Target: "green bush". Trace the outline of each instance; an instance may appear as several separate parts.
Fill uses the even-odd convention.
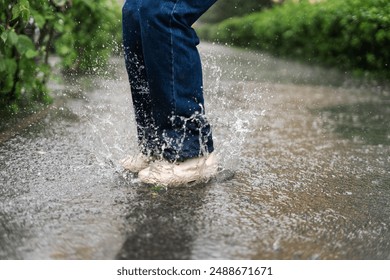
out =
[[[46,18],[56,16],[48,10],[46,12],[46,6],[32,5],[27,0],[15,1],[7,1],[1,0],[0,3],[0,62],[0,108],[6,108],[12,111],[17,111],[20,105],[24,105],[28,102],[48,102],[49,99],[45,85],[49,72],[48,66],[45,62],[46,56],[46,41],[45,34],[47,26],[45,24]],[[35,32],[39,27],[42,31],[38,36]]]
[[[113,52],[117,52],[121,44],[121,18],[120,11],[117,0],[93,1],[95,0],[72,0],[72,6],[67,12],[62,25],[61,34],[55,41],[55,50],[58,55],[62,57],[62,64],[65,70],[85,73],[86,72],[94,72],[98,69],[101,69],[106,63],[109,57]]]
[[[116,0],[95,1],[89,0],[36,0],[32,1],[24,0],[0,0],[0,111],[17,112],[21,109],[30,108],[36,104],[48,104],[51,100],[46,85],[51,72],[48,60],[50,54],[54,53],[62,58],[62,64],[65,70],[80,71],[84,72],[103,66],[114,47],[118,45],[119,35],[115,36],[111,34],[120,34],[120,11]]]
[[[311,4],[306,1],[295,3],[290,2],[259,13],[252,14],[242,18],[234,18],[223,22],[215,26],[202,27],[206,29],[200,31],[200,35],[210,40],[216,40],[240,46],[253,48],[270,52],[276,55],[298,58],[308,61],[341,68],[345,70],[353,70],[358,73],[367,71],[390,77],[390,0],[328,0],[315,4]]]

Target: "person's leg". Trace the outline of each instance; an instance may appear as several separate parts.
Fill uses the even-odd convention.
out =
[[[139,4],[139,16],[143,58],[146,66],[144,76],[146,76],[151,98],[150,106],[156,129],[163,158],[169,161],[183,160],[209,154],[213,151],[213,144],[210,126],[205,117],[203,93],[201,62],[197,48],[199,40],[191,25],[217,0],[138,0]]]
[[[141,0],[140,15],[142,46],[151,99],[152,114],[157,130],[157,134],[161,144],[161,155],[165,160],[154,162],[147,168],[139,172],[138,176],[141,181],[145,183],[175,186],[195,181],[204,181],[210,179],[217,171],[218,165],[215,157],[210,126],[205,117],[203,93],[201,61],[197,49],[199,40],[191,25],[217,0]]]
[[[152,115],[152,111],[150,94],[146,70],[145,68],[141,32],[141,28],[139,10],[142,0],[126,0],[122,9],[123,41],[126,68],[130,82],[133,105],[135,113],[135,117],[137,126],[138,142],[142,153],[149,156],[153,154],[156,146],[154,142],[155,136],[155,127]]]

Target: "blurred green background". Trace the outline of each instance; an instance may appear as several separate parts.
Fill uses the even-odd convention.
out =
[[[386,80],[390,79],[390,0],[333,0],[311,1],[305,0],[297,1],[279,1],[275,4],[268,1],[255,1],[245,0],[237,1],[237,7],[245,7],[244,3],[260,3],[257,7],[251,7],[247,10],[237,9],[239,16],[233,16],[225,6],[230,0],[220,0],[221,10],[217,6],[205,16],[204,23],[197,28],[201,39],[264,51],[277,56],[300,59],[305,62],[338,68],[345,71],[350,71],[356,76],[371,76]],[[221,21],[224,8],[229,16]],[[263,9],[257,12],[253,11]]]

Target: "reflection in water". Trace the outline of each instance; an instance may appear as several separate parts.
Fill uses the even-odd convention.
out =
[[[322,108],[320,111],[329,121],[328,125],[330,129],[348,139],[353,140],[363,141],[368,144],[375,145],[383,144],[384,145],[390,145],[390,127],[389,123],[390,117],[390,101],[383,100],[379,100],[375,102],[370,101],[366,102],[347,104],[343,104],[335,106]]]
[[[141,186],[137,188],[137,196],[134,198],[129,206],[127,218],[130,226],[134,227],[127,235],[126,240],[117,256],[118,259],[189,259],[191,256],[193,241],[197,234],[196,222],[198,219],[198,210],[201,206],[208,189],[203,186],[198,186],[193,188],[163,189]]]

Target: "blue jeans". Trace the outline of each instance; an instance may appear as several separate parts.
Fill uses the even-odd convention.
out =
[[[162,157],[170,161],[183,160],[204,155],[213,151],[213,143],[211,129],[205,115],[201,61],[197,48],[199,40],[191,25],[217,0],[126,0],[122,9],[123,23],[123,39],[126,67],[129,78],[137,126],[138,142],[143,153],[149,155]]]

